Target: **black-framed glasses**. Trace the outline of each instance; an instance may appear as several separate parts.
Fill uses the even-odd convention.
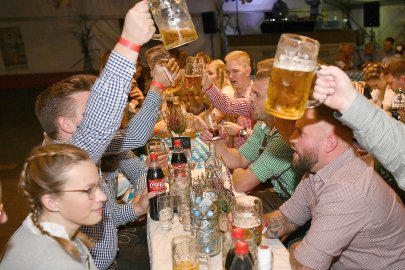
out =
[[[97,189],[103,190],[102,189],[102,179],[101,179],[96,183],[98,184],[93,185],[87,189],[79,190],[66,190],[60,191],[57,193],[70,192],[76,192],[87,193],[89,200],[93,200],[95,197],[95,196]]]

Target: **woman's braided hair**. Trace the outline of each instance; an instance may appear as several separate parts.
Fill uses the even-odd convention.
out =
[[[43,228],[39,222],[39,218],[43,211],[44,207],[41,201],[41,197],[46,194],[54,194],[62,191],[62,188],[67,180],[66,173],[76,164],[82,161],[87,161],[91,159],[86,152],[75,146],[67,144],[50,144],[52,145],[40,146],[33,149],[23,168],[20,179],[19,187],[22,192],[32,211],[32,222],[41,233],[57,241],[66,252],[74,259],[80,261],[80,253],[76,246],[72,241],[52,235]],[[87,248],[91,248],[93,244],[86,236],[78,230],[74,237],[82,241]]]

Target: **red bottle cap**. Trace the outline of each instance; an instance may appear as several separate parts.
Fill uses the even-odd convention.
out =
[[[248,244],[246,242],[240,241],[235,244],[235,254],[238,255],[245,255],[249,253]]]
[[[156,153],[150,153],[149,157],[151,161],[153,160],[157,161],[158,159],[158,154]]]
[[[174,146],[177,147],[181,147],[182,145],[181,146],[181,141],[177,139],[178,140],[174,140]]]
[[[244,239],[244,232],[242,228],[233,228],[231,234],[232,238],[235,239]]]

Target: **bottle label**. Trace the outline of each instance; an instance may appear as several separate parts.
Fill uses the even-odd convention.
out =
[[[149,188],[149,192],[154,192],[161,193],[165,192],[166,188],[165,183],[165,179],[163,178],[159,179],[155,179],[151,180],[151,179],[148,180]]]

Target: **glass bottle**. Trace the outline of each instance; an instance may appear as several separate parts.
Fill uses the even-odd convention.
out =
[[[187,159],[185,154],[182,148],[182,145],[180,140],[176,139],[174,142],[173,148],[174,148],[171,158],[171,164],[183,164],[187,163]]]
[[[157,198],[166,192],[165,179],[163,172],[158,163],[158,153],[152,153],[149,155],[150,159],[150,164],[147,172],[148,192],[156,191],[157,195],[149,200],[150,208],[150,217],[155,221],[159,220],[159,216],[157,204]]]
[[[234,259],[230,268],[230,270],[252,270],[254,269],[254,265],[248,254],[249,254],[248,244],[242,241],[240,241],[236,243],[235,248],[235,253],[236,255]]]
[[[236,243],[244,240],[244,230],[241,228],[233,228],[231,232],[232,240],[232,244],[230,248],[226,257],[225,264],[225,269],[228,270],[230,269],[233,261],[236,255],[235,252]],[[248,254],[250,258],[252,261],[253,263],[253,258],[250,252]]]
[[[205,166],[206,185],[209,189],[210,188],[216,189],[211,180],[222,181],[222,160],[216,156],[216,148],[214,143],[210,143],[209,146],[209,155],[204,164]]]

